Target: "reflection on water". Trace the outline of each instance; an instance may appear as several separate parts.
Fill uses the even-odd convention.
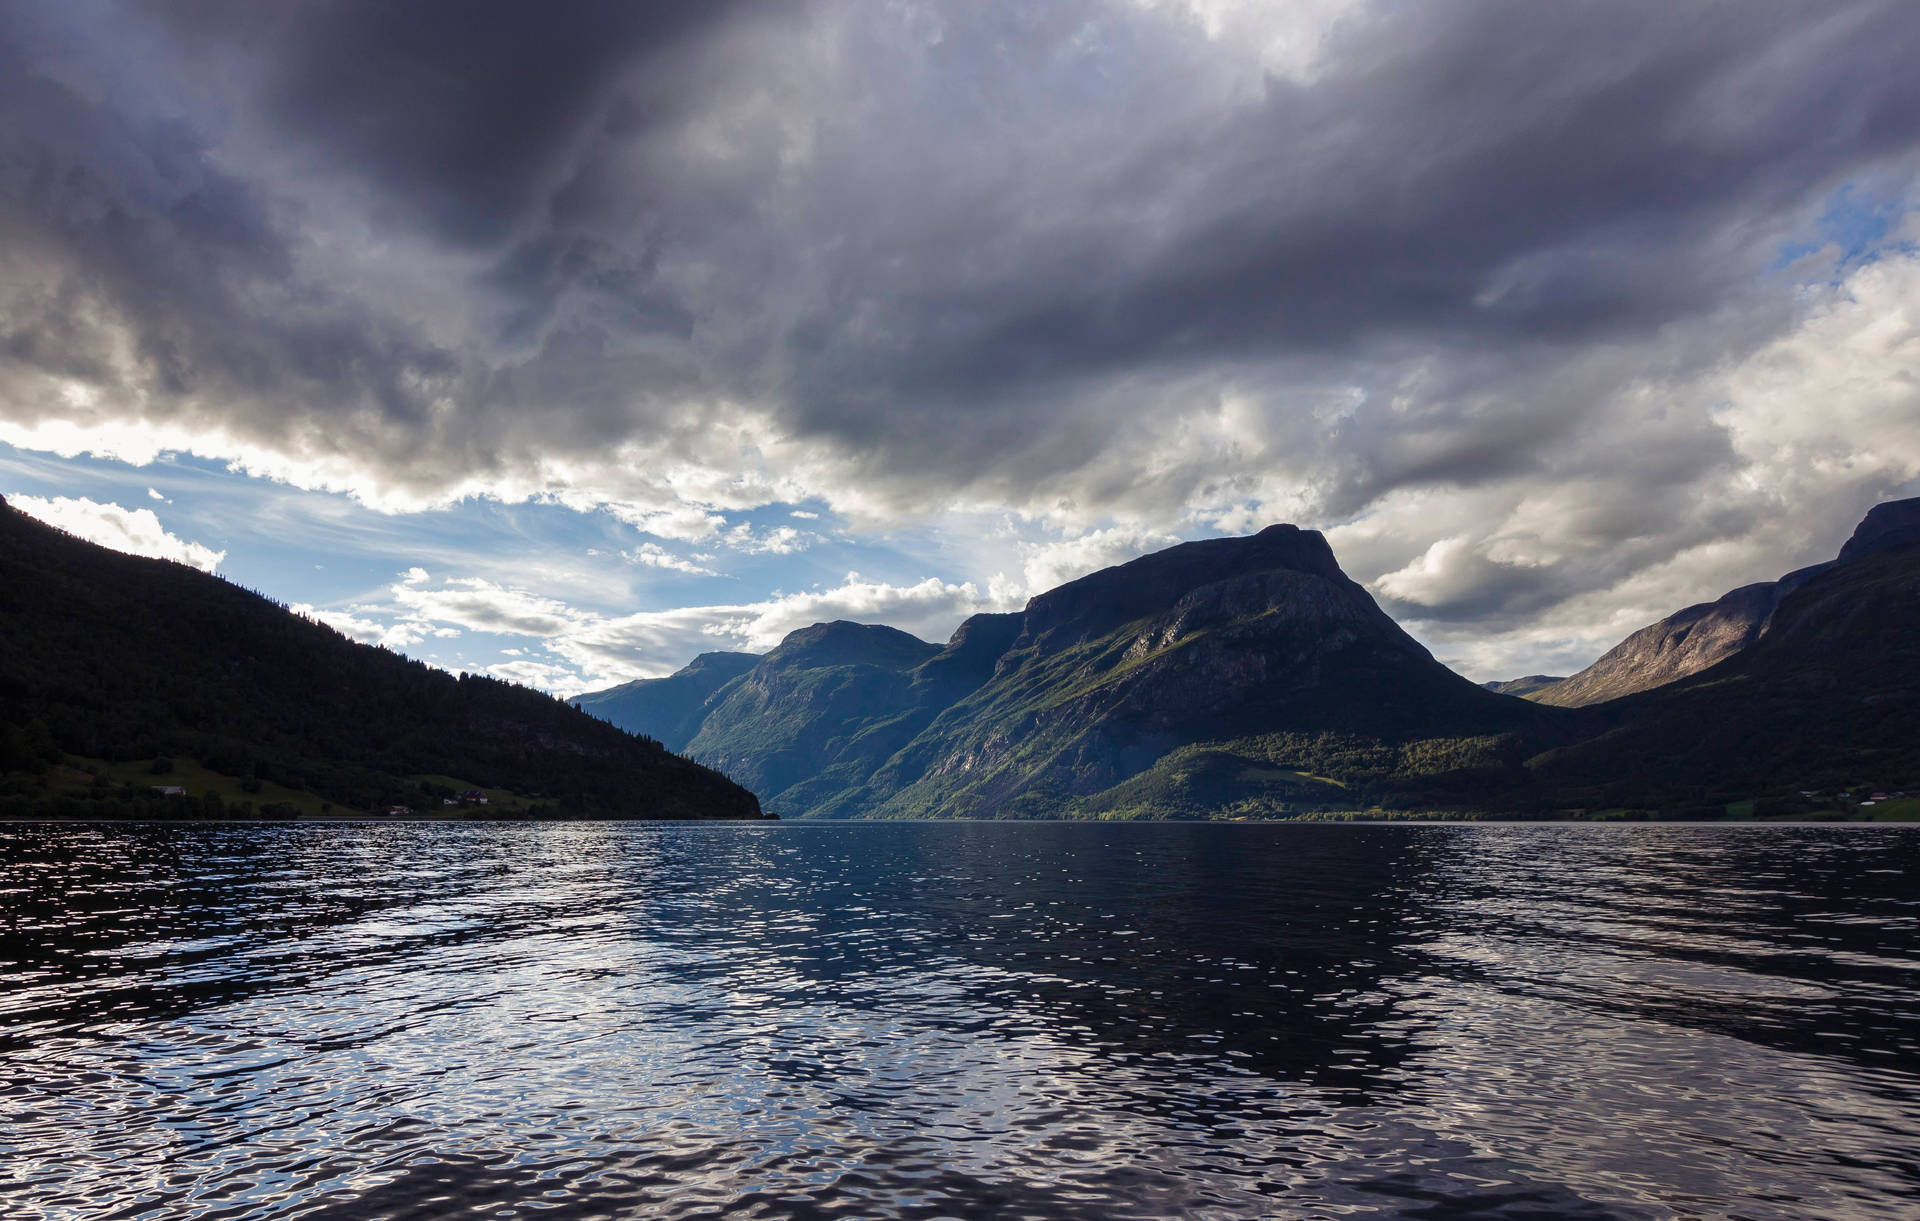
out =
[[[1885,1217],[1920,1211],[1920,828],[1414,827],[889,824],[752,826],[337,824],[297,826],[49,826],[0,829],[0,1217],[593,1217]]]

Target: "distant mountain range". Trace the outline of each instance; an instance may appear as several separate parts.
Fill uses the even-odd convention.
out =
[[[1834,561],[1685,610],[1633,635],[1580,675],[1477,686],[1439,664],[1343,573],[1320,534],[1277,525],[1250,537],[1188,542],[1037,595],[1022,611],[969,618],[943,647],[886,627],[835,621],[798,630],[768,654],[706,653],[677,674],[562,701],[488,678],[452,675],[349,640],[254,593],[178,564],[121,555],[68,536],[0,504],[0,816],[137,817],[378,811],[489,799],[488,813],[601,817],[761,817],[761,808],[802,817],[1290,817],[1358,811],[1596,817],[1848,812],[1865,793],[1920,791],[1920,632],[1920,499],[1877,506]]]
[[[796,631],[769,654],[708,653],[677,674],[578,697],[576,704],[728,772],[782,814],[809,817],[1270,817],[1365,809],[1588,815],[1808,806],[1847,788],[1920,784],[1920,748],[1901,744],[1899,722],[1920,686],[1913,640],[1915,602],[1904,592],[1920,553],[1920,500],[1879,506],[1836,561],[1684,611],[1633,636],[1580,675],[1476,686],[1439,664],[1342,572],[1320,534],[1279,525],[1250,537],[1186,543],[1041,593],[1022,612],[971,617],[943,648],[889,628],[836,621]]]
[[[449,674],[343,637],[255,593],[177,563],[129,556],[76,539],[0,503],[0,817],[142,817],[415,810],[595,817],[757,818],[761,809],[752,793],[711,770],[537,692],[479,676]]]

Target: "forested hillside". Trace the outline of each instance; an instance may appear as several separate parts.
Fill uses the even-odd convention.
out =
[[[286,791],[313,796],[341,812],[383,810],[394,803],[438,809],[456,783],[509,793],[528,811],[556,815],[686,818],[758,817],[756,798],[721,775],[540,693],[481,676],[449,674],[340,635],[252,592],[178,563],[127,556],[78,540],[0,503],[0,815],[98,816],[233,813],[233,801],[198,793],[162,798],[152,791],[181,767],[238,781],[242,792]]]

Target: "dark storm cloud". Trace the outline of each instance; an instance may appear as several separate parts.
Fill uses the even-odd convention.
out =
[[[614,89],[624,87],[623,112],[629,125],[662,120],[676,110],[674,95],[649,77],[673,78],[663,59],[681,39],[725,15],[725,0],[541,0],[407,0],[321,0],[263,5],[243,0],[204,0],[190,5],[161,0],[148,10],[191,43],[255,60],[266,70],[253,98],[289,137],[313,145],[343,172],[367,177],[446,240],[481,243],[501,239],[551,188],[553,174]]]
[[[1145,516],[1162,525],[1244,504],[1296,503],[1326,522],[1358,516],[1409,490],[1513,486],[1489,519],[1435,524],[1461,543],[1398,575],[1395,595],[1440,617],[1531,614],[1719,536],[1765,498],[1699,508],[1747,460],[1705,401],[1664,411],[1649,401],[1758,351],[1795,325],[1794,278],[1782,261],[1836,191],[1871,179],[1903,199],[1920,150],[1920,9],[1902,2],[1360,4],[1326,22],[1318,5],[1211,5],[1221,28],[1173,3],[303,3],[203,2],[0,11],[0,171],[11,285],[0,285],[0,412],[45,419],[52,378],[86,383],[129,415],[222,430],[382,485],[534,495],[563,467],[575,499],[709,498],[752,463],[743,502],[774,486],[916,514],[954,502]],[[1664,530],[1565,509],[1565,536],[1611,557],[1572,560],[1496,527],[1541,489],[1578,484],[1600,500],[1684,517]],[[1411,563],[1381,544],[1376,573]]]
[[[1737,20],[1705,21],[1698,5],[1410,5],[1379,46],[1356,34],[1346,59],[1309,88],[1274,81],[1259,101],[1228,116],[1193,115],[1195,127],[1108,133],[1137,146],[1110,153],[1099,176],[1060,168],[1016,185],[992,219],[1015,233],[1032,218],[1018,209],[1064,193],[1080,208],[1077,227],[1065,244],[978,233],[965,246],[885,251],[928,273],[891,299],[888,323],[874,334],[866,316],[825,301],[795,329],[808,379],[801,408],[808,426],[863,436],[902,398],[969,404],[1060,398],[1063,382],[1158,365],[1331,352],[1381,336],[1512,349],[1592,342],[1645,333],[1736,292],[1773,251],[1738,248],[1729,226],[1773,223],[1842,176],[1913,148],[1920,137],[1920,82],[1904,51],[1920,33],[1920,12],[1907,6],[1742,6]]]
[[[313,389],[307,403],[367,403],[400,420],[414,414],[414,395],[400,385],[407,378],[443,376],[451,366],[442,355],[410,343],[403,331],[384,331],[351,299],[318,299],[293,289],[289,245],[256,189],[217,163],[204,136],[175,116],[133,115],[100,104],[97,96],[60,78],[18,41],[0,38],[0,206],[12,294],[0,323],[0,346],[21,368],[152,397],[154,416],[166,420],[202,393],[269,395],[296,381]]]

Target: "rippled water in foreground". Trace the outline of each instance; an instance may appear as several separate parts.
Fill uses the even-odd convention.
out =
[[[756,826],[336,824],[0,827],[0,1216],[25,1218],[742,1217],[1888,1217],[1920,1210],[1920,828],[857,824]]]

